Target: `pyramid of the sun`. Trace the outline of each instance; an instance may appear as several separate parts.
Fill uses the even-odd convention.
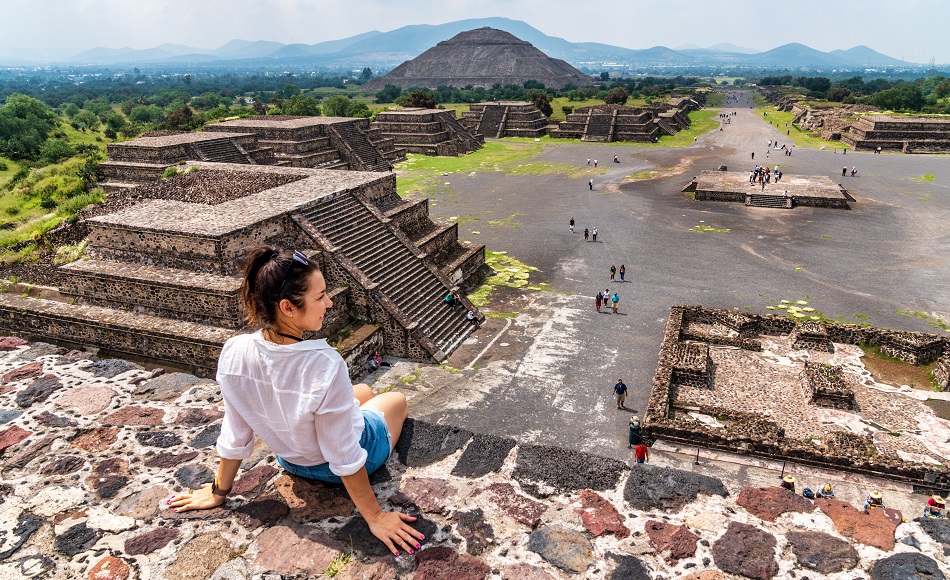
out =
[[[505,31],[485,27],[460,33],[451,39],[439,43],[414,59],[402,64],[384,76],[373,79],[362,86],[363,90],[379,90],[390,84],[404,88],[416,87],[434,89],[439,86],[464,87],[490,87],[496,84],[506,85],[511,84],[521,85],[527,80],[535,80],[550,88],[562,88],[567,85],[584,86],[593,84],[593,79],[562,60],[549,57],[529,43],[520,39]]]

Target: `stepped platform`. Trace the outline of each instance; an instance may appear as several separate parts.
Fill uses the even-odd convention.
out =
[[[942,117],[902,117],[878,115],[870,115],[862,117],[850,126],[848,132],[842,135],[841,140],[849,145],[855,150],[873,150],[877,149],[910,153],[950,152],[950,118]]]
[[[402,148],[409,152],[434,156],[458,156],[480,149],[485,139],[480,135],[476,136],[458,122],[453,111],[436,109],[406,108],[377,113],[376,119],[370,126],[380,132],[381,136],[392,140],[396,147]]]
[[[847,190],[827,177],[815,176],[784,175],[780,183],[766,184],[764,191],[759,184],[750,184],[748,174],[743,172],[713,171],[702,171],[699,176],[694,178],[682,191],[693,192],[695,201],[712,201],[744,203],[748,206],[759,207],[791,208],[797,206],[804,206],[843,209],[850,209],[849,201],[855,201]]]
[[[540,110],[532,103],[524,101],[496,101],[492,102],[472,104],[469,111],[465,112],[459,122],[474,134],[479,134],[489,138],[516,137],[539,138],[547,133],[549,121]]]

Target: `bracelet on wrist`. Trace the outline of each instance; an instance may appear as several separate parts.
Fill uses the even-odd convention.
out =
[[[212,495],[218,496],[223,498],[227,497],[230,493],[232,488],[224,489],[220,489],[217,484],[215,479],[212,484]]]

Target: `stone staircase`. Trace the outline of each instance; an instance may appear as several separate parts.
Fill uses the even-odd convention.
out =
[[[751,207],[762,207],[788,209],[792,209],[792,198],[781,195],[763,194],[746,194],[745,205]]]
[[[235,144],[229,138],[215,140],[194,142],[192,148],[199,159],[203,161],[212,162],[230,163],[247,164],[252,163],[248,156],[241,152]]]
[[[321,200],[297,215],[334,246],[333,252],[340,257],[348,259],[370,282],[379,285],[375,288],[396,306],[409,322],[408,329],[415,323],[420,331],[432,341],[441,353],[450,353],[472,331],[472,325],[465,320],[465,308],[452,309],[444,303],[444,298],[451,288],[450,283],[411,248],[411,242],[398,236],[392,228],[351,193],[344,193]]]
[[[477,132],[480,133],[486,137],[499,138],[503,128],[502,123],[505,116],[505,108],[500,106],[486,106],[479,123]]]
[[[593,142],[605,142],[611,140],[610,131],[613,125],[613,114],[592,114],[589,118],[584,136],[582,137],[582,141]]]
[[[453,113],[439,117],[443,123],[443,127],[451,134],[453,138],[464,142],[468,150],[473,151],[482,148],[482,143],[467,130],[458,120]]]
[[[363,171],[390,171],[392,166],[385,156],[363,133],[354,123],[334,123],[327,126],[327,130],[330,135],[330,142],[338,149],[349,164],[351,169]]]

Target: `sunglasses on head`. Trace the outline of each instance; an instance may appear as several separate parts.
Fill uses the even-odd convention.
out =
[[[288,277],[295,264],[299,263],[305,266],[309,266],[310,264],[309,260],[306,255],[298,250],[293,252],[292,260],[284,273],[282,282],[278,294],[278,298],[281,299],[282,297],[288,281]]]

